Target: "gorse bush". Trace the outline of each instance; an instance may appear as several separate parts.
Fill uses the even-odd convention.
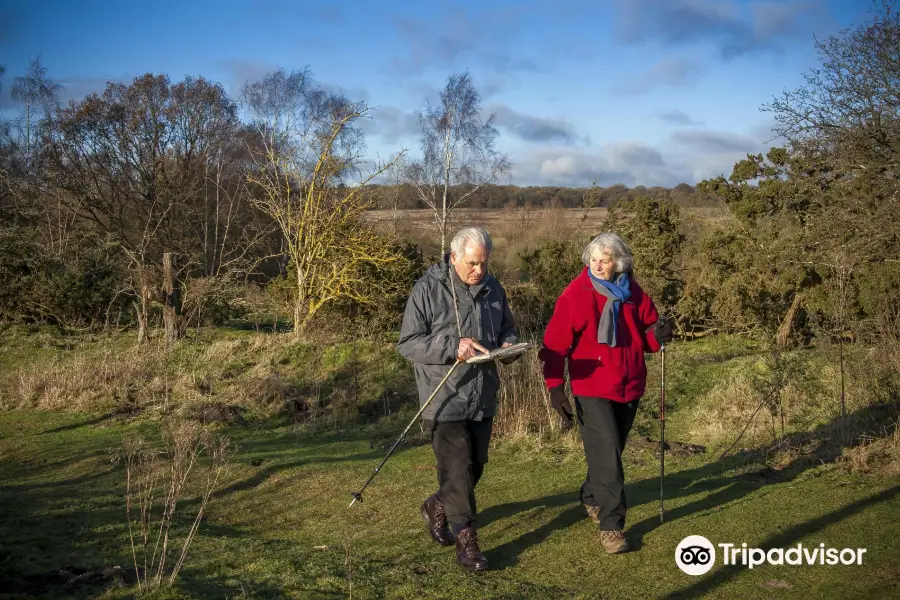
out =
[[[581,262],[581,248],[571,241],[550,241],[534,249],[519,254],[523,283],[508,285],[507,289],[511,308],[516,316],[521,319],[521,328],[527,331],[540,332],[549,320],[558,297],[583,266]]]
[[[665,310],[675,305],[682,296],[684,283],[683,278],[676,273],[676,269],[685,237],[681,223],[679,207],[672,201],[639,197],[621,201],[610,207],[604,230],[618,233],[630,246],[634,255],[635,274],[643,289],[653,297],[658,307]]]
[[[90,237],[83,238],[66,253],[49,253],[39,240],[37,232],[31,229],[23,229],[16,231],[6,230],[0,234],[0,277],[7,283],[0,292],[0,320],[13,321],[41,321],[70,327],[87,327],[107,324],[110,320],[128,322],[132,297],[123,291],[127,275],[122,268],[122,257],[116,246],[105,245]]]

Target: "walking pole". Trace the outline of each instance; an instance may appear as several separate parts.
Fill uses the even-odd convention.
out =
[[[661,345],[661,375],[659,419],[660,423],[660,500],[659,513],[660,523],[662,524],[664,520],[664,460],[665,438],[665,345]]]
[[[437,386],[431,395],[418,411],[411,421],[403,431],[400,436],[390,449],[387,454],[371,475],[362,488],[357,492],[351,492],[353,499],[348,508],[353,506],[356,501],[362,502],[362,493],[374,478],[385,463],[404,438],[408,431],[425,410],[434,398],[456,368],[456,367],[464,361],[456,360],[447,373]]]

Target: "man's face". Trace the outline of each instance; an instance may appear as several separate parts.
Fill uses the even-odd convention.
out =
[[[469,242],[464,248],[463,252],[459,255],[455,252],[451,251],[450,260],[460,280],[469,285],[473,285],[479,283],[483,278],[487,272],[487,264],[489,255],[483,246]]]
[[[592,251],[590,257],[590,263],[589,267],[592,274],[598,278],[607,281],[612,281],[615,273],[615,262],[612,258],[609,253],[595,247]]]

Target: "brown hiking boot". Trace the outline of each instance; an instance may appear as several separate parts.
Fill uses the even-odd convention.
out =
[[[484,570],[488,567],[487,559],[481,551],[478,543],[476,531],[470,526],[457,533],[456,546],[457,560],[458,564],[471,571],[479,571]]]
[[[600,531],[600,537],[601,545],[606,552],[610,554],[622,553],[628,551],[628,546],[626,538],[621,530],[614,530],[612,531]]]
[[[595,524],[599,526],[600,522],[599,515],[600,509],[599,507],[586,504],[583,505],[588,516],[593,522]]]
[[[453,539],[448,524],[444,507],[435,493],[424,501],[420,509],[422,517],[426,524],[427,531],[433,540],[442,546],[448,546],[453,544]]]

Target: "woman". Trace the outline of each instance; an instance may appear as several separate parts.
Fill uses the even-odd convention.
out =
[[[564,366],[567,359],[577,419],[582,437],[588,466],[586,478],[581,488],[581,498],[589,517],[600,526],[601,545],[607,553],[625,552],[629,548],[623,532],[626,513],[623,470],[621,455],[647,381],[644,352],[656,352],[673,337],[671,323],[658,322],[658,314],[653,302],[634,280],[632,275],[633,259],[630,249],[620,237],[612,233],[604,233],[593,239],[584,250],[582,256],[585,268],[566,288],[557,300],[553,315],[545,331],[540,357],[544,364],[544,378],[550,392],[551,404],[569,426],[572,421],[572,409],[565,392]]]

